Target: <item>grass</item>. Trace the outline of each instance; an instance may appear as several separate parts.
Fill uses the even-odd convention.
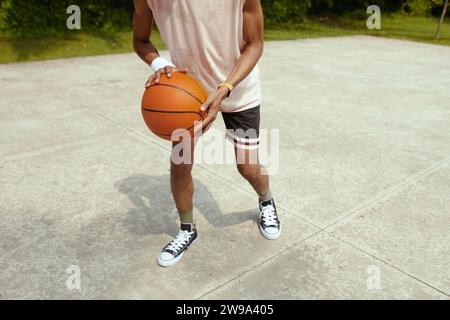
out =
[[[441,36],[439,40],[434,39],[438,21],[436,18],[412,16],[401,14],[394,14],[382,17],[382,21],[381,30],[371,30],[367,29],[364,18],[359,19],[342,17],[338,19],[330,19],[320,22],[311,20],[307,21],[299,28],[277,29],[272,29],[266,30],[266,40],[286,40],[310,38],[349,35],[368,35],[385,37],[397,39],[401,39],[431,43],[441,45],[450,45],[450,22],[448,18],[441,28]]]
[[[113,35],[95,35],[83,33],[74,33],[71,37],[35,38],[20,38],[0,36],[0,63],[6,63],[64,58],[96,55],[131,52],[133,51],[132,44],[132,34],[130,30],[125,32],[119,32]],[[153,40],[155,44],[158,48],[165,47],[157,33]]]
[[[365,17],[358,19],[347,17],[336,19],[330,19],[320,22],[316,20],[308,20],[299,27],[278,29],[271,28],[267,29],[265,34],[266,40],[285,40],[362,34],[418,41],[443,45],[450,45],[450,25],[448,18],[442,29],[440,40],[433,40],[437,25],[437,18],[408,16],[401,13],[382,17],[382,30],[368,30],[365,25]],[[132,34],[130,30],[110,35],[100,34],[94,35],[75,32],[68,37],[38,38],[19,38],[0,35],[0,63],[6,63],[52,59],[118,53],[132,52]],[[152,40],[159,49],[165,47],[159,35],[155,33]]]
[[[385,20],[382,26],[382,29],[377,32],[379,36],[401,39],[405,39],[430,43],[445,45],[450,45],[450,20],[447,18],[441,29],[441,36],[439,40],[435,40],[434,37],[437,27],[438,19],[435,19],[427,17],[414,17],[402,15],[393,15],[393,16]]]

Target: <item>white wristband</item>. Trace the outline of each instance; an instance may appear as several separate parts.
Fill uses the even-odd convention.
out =
[[[175,67],[172,63],[163,58],[159,57],[158,57],[154,59],[151,64],[151,67],[154,72],[156,72],[163,68],[167,66]]]

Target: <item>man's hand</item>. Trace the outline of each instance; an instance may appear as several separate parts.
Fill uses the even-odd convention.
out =
[[[145,85],[146,88],[149,88],[152,82],[154,81],[157,83],[159,83],[161,75],[164,74],[169,78],[172,76],[173,72],[179,72],[185,74],[189,71],[188,70],[184,68],[180,69],[170,66],[167,66],[163,68],[154,73],[152,76],[150,76]]]
[[[203,120],[201,128],[202,132],[205,133],[207,132],[215,120],[219,111],[219,109],[223,101],[228,95],[228,88],[221,87],[209,96],[206,102],[201,106],[201,111],[208,111],[206,118]]]

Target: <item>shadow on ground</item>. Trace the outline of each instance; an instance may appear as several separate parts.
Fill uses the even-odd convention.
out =
[[[133,175],[125,179],[118,181],[114,185],[119,191],[127,195],[134,207],[127,210],[127,214],[124,223],[127,228],[131,233],[139,235],[160,234],[167,233],[165,234],[174,235],[179,231],[178,216],[170,190],[170,175],[152,176],[138,174],[140,175]],[[213,195],[205,185],[198,180],[194,179],[195,190],[194,201],[194,205],[198,212],[203,215],[210,224],[216,227],[225,227],[242,223],[251,220],[257,222],[258,215],[258,211],[255,205],[255,210],[225,214],[222,213]]]

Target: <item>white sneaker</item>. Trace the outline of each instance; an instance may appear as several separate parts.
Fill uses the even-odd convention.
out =
[[[181,229],[176,237],[169,244],[164,247],[158,257],[158,263],[160,266],[167,267],[175,265],[182,257],[184,253],[191,244],[195,243],[198,237],[197,231],[194,224],[187,223],[181,223]]]
[[[280,221],[278,217],[276,207],[273,198],[269,200],[261,203],[260,204],[260,230],[262,234],[266,239],[273,240],[277,239],[281,233],[281,225]]]

